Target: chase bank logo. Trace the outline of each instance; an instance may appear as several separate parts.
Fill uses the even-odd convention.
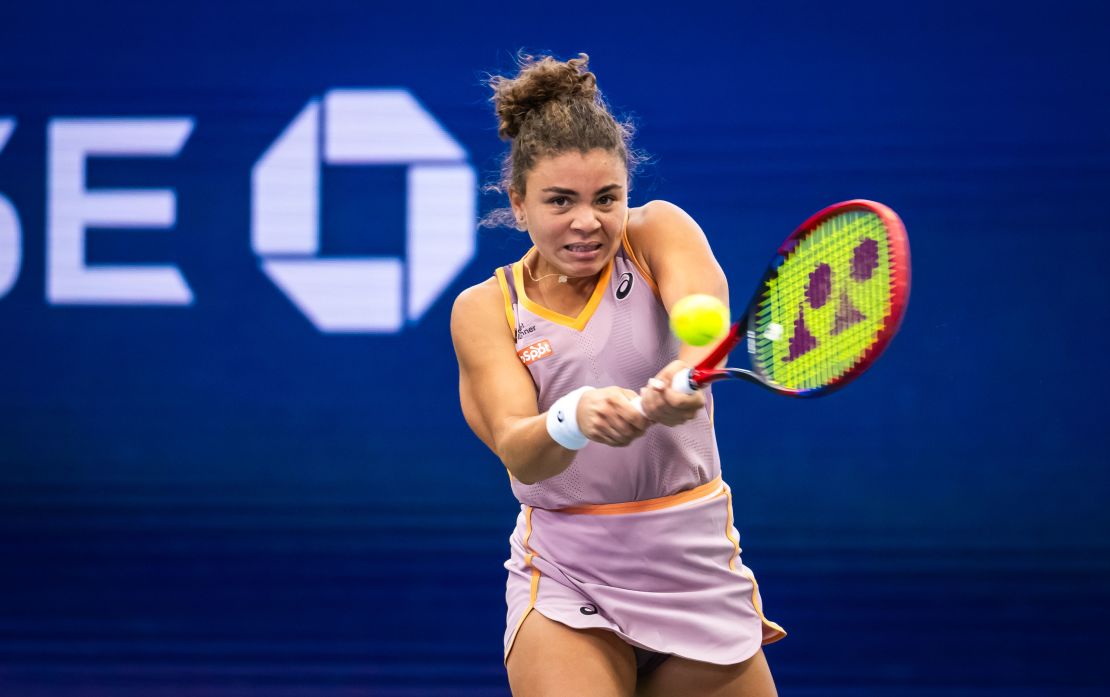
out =
[[[475,253],[476,174],[464,150],[406,89],[337,89],[310,100],[252,168],[250,246],[261,261],[261,269],[319,330],[326,333],[393,333],[420,319]],[[98,158],[175,157],[182,152],[197,123],[194,117],[105,118],[57,117],[47,121],[45,298],[50,305],[193,306],[196,294],[181,269],[171,264],[91,262],[87,253],[87,236],[110,234],[115,229],[158,231],[176,226],[178,193],[172,189],[92,188],[87,180],[88,161]],[[320,256],[321,165],[406,167],[406,240],[403,258],[331,258]],[[23,228],[13,202],[0,192],[0,301],[13,289],[23,265]],[[16,119],[0,117],[0,155],[16,127]],[[397,230],[378,230],[371,219],[366,226],[373,233],[396,234]]]
[[[386,333],[399,331],[405,323],[418,320],[475,253],[476,176],[465,151],[405,89],[334,90],[310,101],[256,163],[252,173],[252,249],[261,259],[261,268],[321,332]],[[406,244],[405,258],[326,258],[320,256],[320,164],[358,166],[407,166]]]

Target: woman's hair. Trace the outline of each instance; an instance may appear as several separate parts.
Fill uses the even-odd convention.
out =
[[[587,70],[589,56],[580,52],[579,57],[563,62],[549,56],[536,57],[525,55],[519,56],[519,71],[516,77],[493,76],[487,81],[493,91],[492,101],[499,121],[498,135],[511,143],[510,148],[502,163],[500,182],[485,189],[505,194],[512,190],[523,196],[527,174],[541,158],[574,150],[584,153],[594,149],[600,149],[616,154],[625,164],[630,177],[643,157],[629,146],[634,130],[631,123],[617,121],[610,112],[597,87],[595,75]],[[489,227],[514,225],[511,209],[500,209],[492,212],[483,219],[482,224]]]

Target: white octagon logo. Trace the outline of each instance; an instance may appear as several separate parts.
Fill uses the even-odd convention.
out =
[[[252,248],[262,258],[261,268],[319,330],[328,333],[393,333],[420,318],[471,258],[475,249],[476,175],[466,152],[406,89],[340,89],[328,91],[321,100],[313,98],[256,163],[252,172]],[[406,258],[327,258],[319,256],[320,161],[333,165],[407,165]]]

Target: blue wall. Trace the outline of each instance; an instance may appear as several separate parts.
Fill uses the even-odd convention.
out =
[[[639,124],[638,146],[654,156],[634,185],[633,204],[661,197],[685,207],[704,227],[741,306],[776,244],[808,214],[839,199],[872,198],[896,208],[910,230],[915,280],[906,324],[882,360],[855,385],[825,400],[798,402],[738,385],[717,390],[719,441],[748,565],[758,573],[768,614],[792,633],[767,653],[783,695],[1100,694],[1110,686],[1101,628],[1110,615],[1105,413],[1108,281],[1110,166],[1107,13],[1093,3],[900,5],[877,3],[638,9],[612,5],[494,8],[376,7],[363,3],[198,3],[189,8],[110,2],[78,7],[51,3],[6,7],[0,29],[0,143],[0,198],[19,218],[15,230],[0,217],[0,550],[0,695],[508,694],[500,659],[505,555],[516,508],[502,466],[466,429],[456,400],[457,371],[447,325],[453,296],[527,248],[514,231],[463,229],[476,243],[427,308],[413,309],[397,331],[323,331],[263,272],[264,261],[313,256],[260,254],[252,242],[252,170],[308,104],[338,90],[406,89],[463,153],[451,162],[490,182],[503,152],[481,79],[511,69],[515,49],[588,54],[609,102]],[[49,285],[70,272],[50,244],[74,210],[64,195],[59,130],[92,119],[178,119],[188,133],[174,155],[91,158],[86,188],[173,191],[173,225],[90,226],[83,263],[174,266],[191,288],[191,303],[175,305],[52,300]],[[406,165],[319,167],[320,258],[395,258],[408,275]],[[474,186],[463,197],[481,214],[504,203]]]

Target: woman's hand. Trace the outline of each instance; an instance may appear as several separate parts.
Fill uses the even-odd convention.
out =
[[[642,435],[651,422],[633,404],[631,400],[636,397],[636,392],[618,387],[607,387],[588,391],[583,394],[578,404],[577,421],[579,429],[589,440],[615,447],[623,447]]]
[[[691,367],[684,362],[676,360],[664,367],[640,392],[644,414],[652,421],[669,426],[676,426],[695,418],[699,411],[705,408],[705,396],[700,390],[691,395],[684,394],[671,388],[671,384],[675,373]]]

